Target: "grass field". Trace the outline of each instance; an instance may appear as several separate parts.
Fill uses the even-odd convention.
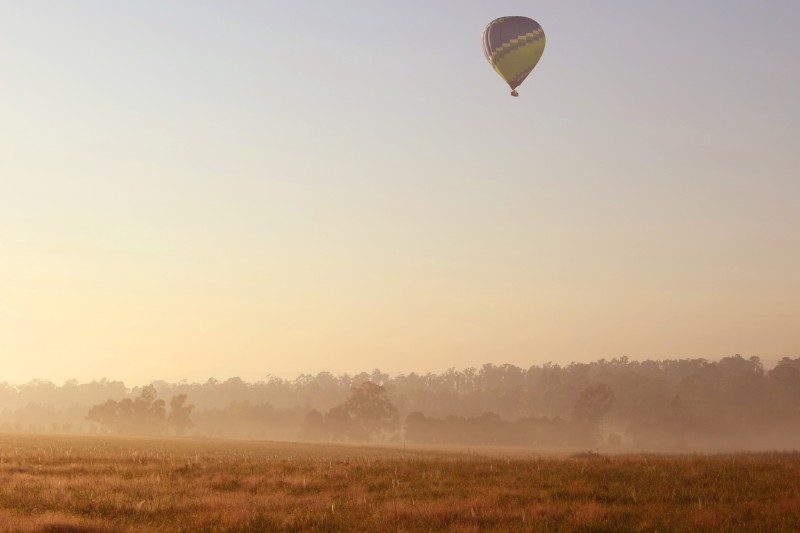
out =
[[[390,448],[251,442],[0,435],[0,531],[143,531],[531,531],[800,531],[800,454],[701,456],[541,456],[517,452],[507,455],[497,450],[483,454]]]

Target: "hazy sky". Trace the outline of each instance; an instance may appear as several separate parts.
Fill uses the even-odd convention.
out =
[[[0,1],[0,381],[117,378],[133,384],[155,379],[262,378],[270,373],[290,378],[303,371],[436,371],[485,363],[540,364],[627,356],[633,359],[757,355],[767,360],[800,355],[800,58],[797,36],[800,2],[727,0],[654,2],[370,1]],[[516,98],[484,59],[479,35],[487,22],[502,15],[528,15],[542,24],[548,38],[545,55]]]

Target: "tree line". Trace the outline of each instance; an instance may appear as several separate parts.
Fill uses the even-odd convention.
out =
[[[87,412],[86,419],[97,423],[112,433],[135,435],[160,435],[168,430],[176,435],[183,435],[192,426],[191,413],[194,408],[192,404],[187,404],[187,397],[184,393],[172,396],[169,403],[169,412],[167,412],[165,400],[158,398],[158,392],[154,386],[150,385],[142,388],[136,398],[124,398],[118,401],[111,399],[91,407]]]
[[[584,363],[535,365],[526,369],[512,365],[491,365],[437,373],[388,375],[377,370],[353,375],[301,375],[291,381],[270,376],[251,384],[238,378],[200,383],[157,381],[145,387],[126,388],[123,382],[103,380],[82,384],[72,380],[60,386],[39,380],[23,385],[0,384],[0,431],[49,431],[182,434],[242,438],[344,440],[387,440],[429,443],[497,444],[543,446],[615,446],[645,449],[768,448],[797,448],[800,441],[800,359],[785,358],[767,370],[758,358],[736,355],[716,361],[701,359],[634,361],[624,358]],[[175,398],[183,398],[176,409],[166,410]]]

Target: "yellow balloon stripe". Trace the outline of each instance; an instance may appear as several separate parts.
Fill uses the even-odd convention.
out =
[[[545,40],[543,36],[535,40],[531,40],[520,46],[518,43],[516,49],[510,50],[511,46],[508,42],[496,50],[499,50],[508,44],[508,51],[502,55],[495,53],[492,54],[494,68],[511,86],[515,81],[518,86],[522,79],[517,79],[521,74],[530,72],[538,62],[542,55],[545,47]]]

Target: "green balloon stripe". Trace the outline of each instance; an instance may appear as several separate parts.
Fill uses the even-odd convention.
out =
[[[539,61],[544,51],[546,39],[542,27],[534,20],[526,17],[516,16],[498,18],[488,24],[483,32],[482,39],[484,53],[488,61],[512,89],[516,89],[527,77]]]

